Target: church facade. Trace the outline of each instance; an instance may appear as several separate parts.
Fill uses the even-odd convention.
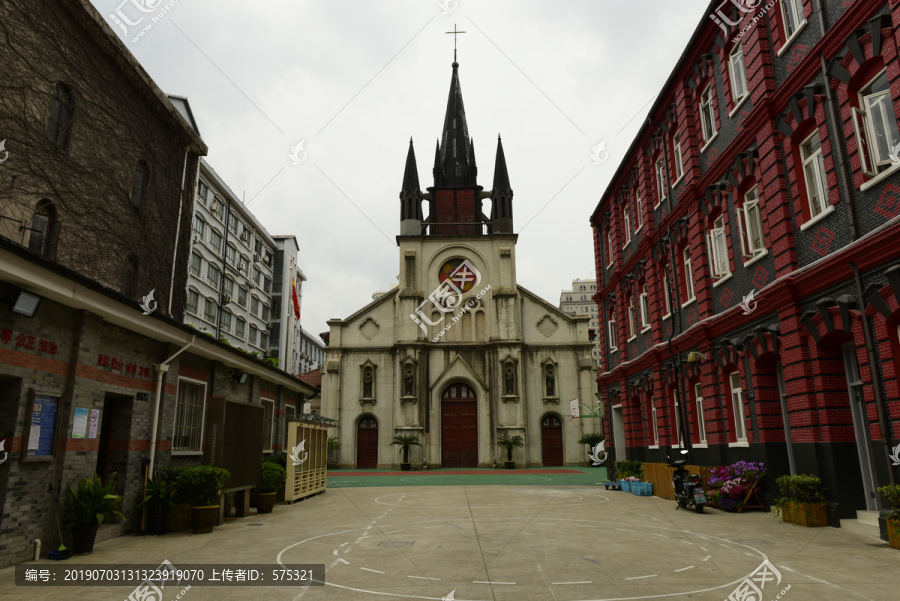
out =
[[[513,231],[513,198],[502,143],[498,138],[492,190],[478,185],[473,142],[469,139],[457,65],[454,61],[443,131],[435,151],[432,186],[422,192],[411,139],[400,197],[399,286],[345,319],[330,320],[330,342],[322,375],[322,414],[340,421],[331,433],[340,440],[340,468],[396,468],[402,452],[390,443],[396,435],[415,435],[423,446],[410,449],[410,464],[430,467],[490,467],[505,462],[507,453],[496,446],[500,436],[522,436],[525,446],[512,452],[518,466],[585,465],[587,446],[577,442],[584,432],[601,432],[599,418],[572,418],[572,407],[593,408],[596,404],[588,317],[568,315],[519,285],[516,276],[516,235]],[[490,217],[484,215],[484,200],[490,200]],[[430,214],[424,218],[422,205],[427,201]]]

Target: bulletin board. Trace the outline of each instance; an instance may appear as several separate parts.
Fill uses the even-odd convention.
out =
[[[23,446],[22,461],[48,461],[52,460],[55,450],[58,424],[61,405],[61,393],[52,391],[37,391],[30,388],[25,424],[23,431]]]

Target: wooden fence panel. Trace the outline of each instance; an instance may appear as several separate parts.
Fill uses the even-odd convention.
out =
[[[676,468],[669,467],[663,463],[642,463],[643,475],[643,481],[653,483],[653,495],[670,500],[675,500],[674,490],[672,482],[672,475]],[[704,490],[708,489],[706,483],[710,476],[713,466],[696,466],[688,465],[685,466],[689,473],[700,475]]]

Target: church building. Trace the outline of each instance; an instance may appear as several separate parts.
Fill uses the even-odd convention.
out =
[[[516,270],[516,236],[513,225],[513,196],[502,145],[498,137],[492,188],[486,191],[478,182],[474,146],[468,132],[455,56],[442,135],[434,152],[433,185],[422,192],[411,139],[400,194],[399,285],[349,317],[329,321],[330,341],[322,376],[322,414],[340,421],[333,434],[341,441],[339,464],[342,468],[396,468],[402,459],[400,447],[390,445],[396,435],[415,435],[423,446],[410,449],[410,464],[437,467],[491,467],[506,461],[506,451],[497,447],[498,437],[520,435],[526,444],[512,453],[517,466],[585,465],[588,447],[577,442],[584,432],[601,432],[599,418],[572,419],[573,407],[583,415],[596,405],[588,316],[568,315],[518,284]],[[428,216],[424,219],[422,204],[428,202]]]

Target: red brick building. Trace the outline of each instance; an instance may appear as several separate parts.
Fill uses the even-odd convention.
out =
[[[774,477],[789,473],[817,473],[826,483],[831,523],[882,507],[875,488],[893,481],[899,474],[886,453],[900,437],[900,176],[898,112],[900,108],[900,1],[782,0],[778,2],[712,2],[706,19],[699,24],[592,216],[603,348],[598,384],[607,407],[606,432],[617,457],[660,462],[689,435],[694,464],[719,465],[743,459],[764,461],[771,469],[766,498],[775,496]]]

